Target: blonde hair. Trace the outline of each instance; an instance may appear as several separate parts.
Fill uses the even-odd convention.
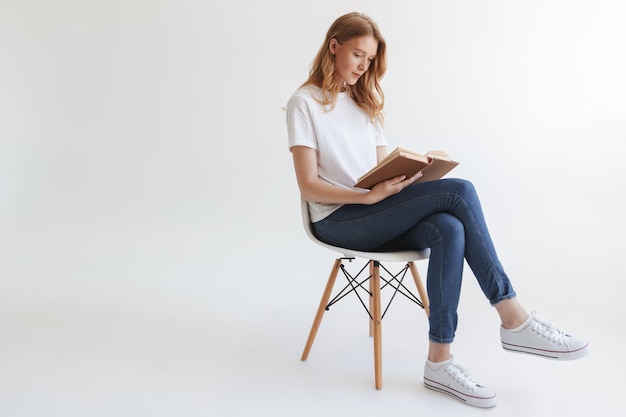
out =
[[[377,119],[382,125],[383,119],[384,96],[380,82],[386,71],[386,43],[376,24],[369,16],[356,12],[352,12],[339,17],[333,22],[328,31],[326,37],[311,66],[308,79],[302,86],[312,84],[321,88],[323,97],[320,101],[321,104],[334,107],[338,94],[345,87],[338,84],[334,77],[335,59],[334,55],[330,53],[329,44],[331,39],[335,38],[340,45],[354,38],[364,36],[372,36],[378,43],[377,54],[367,70],[354,86],[346,85],[346,92],[351,96],[358,106],[365,110],[372,120]]]

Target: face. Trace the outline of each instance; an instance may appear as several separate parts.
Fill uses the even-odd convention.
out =
[[[353,38],[341,44],[334,38],[330,40],[329,45],[330,52],[335,56],[335,77],[339,83],[345,83],[349,85],[354,85],[358,80],[368,69],[372,61],[376,56],[378,47],[378,43],[374,37],[370,36],[363,36],[361,37]]]

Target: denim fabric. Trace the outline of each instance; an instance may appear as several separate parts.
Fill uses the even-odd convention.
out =
[[[451,343],[454,339],[458,320],[457,313],[463,272],[464,260],[468,263],[483,292],[492,305],[517,295],[498,258],[485,221],[479,198],[471,182],[459,179],[443,179],[410,185],[401,192],[373,205],[345,205],[324,219],[313,225],[319,239],[327,243],[351,249],[369,251],[386,250],[431,249],[427,277],[427,288],[430,304],[429,339],[438,343]]]

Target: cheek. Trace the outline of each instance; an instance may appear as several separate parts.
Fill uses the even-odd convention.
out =
[[[343,55],[337,60],[337,64],[339,68],[345,70],[349,70],[356,65],[353,59],[352,60],[350,56]]]

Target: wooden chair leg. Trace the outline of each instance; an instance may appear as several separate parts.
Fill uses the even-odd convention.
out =
[[[373,277],[374,271],[374,261],[369,261],[369,274],[370,278],[369,282],[369,288],[370,294],[373,294],[373,284],[372,286],[373,281],[370,277]],[[374,334],[374,327],[373,320],[369,319],[368,318],[369,331],[369,335],[371,338]],[[373,295],[369,297],[369,311],[372,312],[374,303],[373,299]]]
[[[342,264],[342,260],[338,257],[335,261],[319,305],[315,318],[308,336],[306,344],[301,357],[301,361],[306,361],[307,359],[314,341],[327,305],[336,280],[337,276]]]
[[[430,311],[429,300],[428,295],[415,264],[411,261],[412,262],[408,262],[409,267],[415,283],[418,292],[421,300],[424,306],[424,310],[428,318],[430,315]]]
[[[373,273],[371,279],[373,305],[372,311],[373,325],[374,347],[375,384],[376,389],[380,390],[382,387],[382,335],[381,298],[380,273],[379,262],[373,260]]]

